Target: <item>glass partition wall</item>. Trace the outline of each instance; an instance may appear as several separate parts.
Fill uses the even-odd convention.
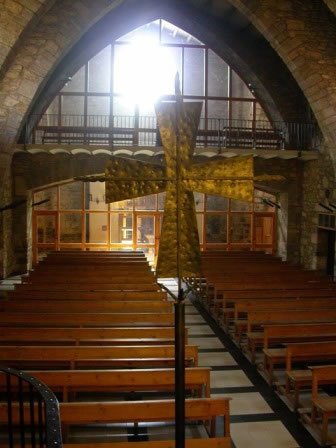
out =
[[[239,139],[239,146],[251,145],[250,132],[258,128],[271,129],[270,124],[263,110],[254,96],[252,86],[246,84],[229,65],[207,46],[181,29],[163,20],[156,20],[132,31],[117,40],[113,41],[87,62],[75,73],[70,76],[65,85],[51,102],[34,133],[34,143],[70,143],[80,142],[88,144],[154,146],[158,144],[154,106],[155,102],[160,99],[168,100],[173,98],[175,76],[177,71],[180,77],[181,93],[184,99],[190,101],[201,101],[203,105],[200,129],[197,141],[199,147],[218,143],[217,132],[229,127],[231,131],[223,144],[229,144],[229,139]]]
[[[49,201],[33,208],[33,259],[35,264],[48,250],[104,250],[123,249],[144,250],[151,264],[155,265],[160,238],[160,232],[164,209],[165,193],[157,194],[109,204],[105,204],[105,184],[100,182],[85,183],[77,181],[44,188],[33,192],[33,201],[38,202],[48,198]],[[271,194],[255,189],[255,199],[253,204],[228,199],[222,197],[194,193],[200,243],[201,249],[210,248],[224,248],[228,250],[264,250],[273,254],[275,250],[275,209],[263,201],[267,199],[275,200]]]

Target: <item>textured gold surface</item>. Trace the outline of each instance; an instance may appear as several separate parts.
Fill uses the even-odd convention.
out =
[[[219,160],[203,163],[193,164],[193,156],[202,103],[184,103],[178,101],[170,103],[161,103],[156,106],[158,125],[165,152],[165,168],[133,160],[118,158],[112,158],[107,165],[105,176],[91,176],[92,180],[106,180],[106,202],[114,202],[166,191],[165,211],[162,226],[157,266],[157,275],[161,277],[190,276],[198,276],[200,272],[200,250],[193,191],[221,195],[230,198],[245,201],[253,201],[254,191],[254,171],[253,156],[236,157],[232,159]]]
[[[192,164],[193,156],[202,103],[183,103],[179,101],[170,103],[161,103],[156,106],[158,125],[165,152],[165,167],[161,168],[157,166],[127,159],[115,158],[111,159],[107,166],[105,175],[106,187],[106,202],[114,202],[166,191],[165,211],[162,224],[159,251],[156,271],[158,276],[163,277],[187,276],[192,277],[200,275],[200,250],[193,191],[222,195],[227,197],[244,201],[253,201],[253,157],[249,156],[220,161],[212,161],[200,164]]]
[[[252,156],[243,156],[232,159],[212,161],[200,164],[194,164],[191,168],[185,180],[186,188],[192,191],[196,191],[202,193],[217,195],[221,195],[230,198],[249,202],[253,201],[254,190],[253,177],[254,165]]]
[[[163,168],[143,162],[119,158],[113,158],[107,164],[105,177],[106,185],[106,201],[107,203],[125,200],[162,192],[166,190],[165,171]]]
[[[167,189],[164,218],[163,219],[157,265],[157,275],[161,277],[190,276],[199,275],[200,265],[199,241],[194,200],[192,190],[188,190],[184,178],[190,170],[202,105],[201,103],[179,103],[161,103],[155,106],[161,138],[165,149],[166,177],[170,179]],[[177,221],[179,212],[179,230]]]

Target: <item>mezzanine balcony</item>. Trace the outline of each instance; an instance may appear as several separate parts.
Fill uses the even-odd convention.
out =
[[[119,147],[137,147],[160,148],[162,144],[157,126],[156,117],[150,116],[73,115],[49,115],[38,117],[31,116],[30,123],[37,123],[33,125],[27,125],[21,143],[25,145],[74,145],[97,146],[109,149],[115,149]],[[317,151],[320,141],[320,134],[317,126],[311,123],[275,122],[251,120],[227,119],[210,118],[205,120],[201,118],[196,141],[196,148],[212,148],[219,153],[223,150],[240,150],[287,151]]]

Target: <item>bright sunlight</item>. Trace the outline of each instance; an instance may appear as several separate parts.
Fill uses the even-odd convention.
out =
[[[169,94],[173,93],[175,75],[178,70],[178,63],[174,57],[174,49],[169,47],[162,47],[156,40],[147,37],[142,39],[137,39],[137,42],[126,45],[120,45],[117,52],[115,62],[115,82],[116,92],[121,95],[124,101],[131,105],[136,105],[145,110],[151,110],[156,100],[164,94]]]

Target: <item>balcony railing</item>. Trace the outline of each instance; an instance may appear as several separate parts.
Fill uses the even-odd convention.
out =
[[[44,115],[40,117],[31,117],[31,122],[38,123],[34,126],[26,127],[24,139],[24,144],[68,144],[101,145],[109,147],[126,146],[146,146],[151,147],[162,146],[157,126],[156,117],[150,116],[68,115]],[[199,147],[271,149],[283,150],[288,149],[301,151],[318,149],[319,139],[319,132],[316,125],[308,123],[276,122],[232,119],[202,118],[198,130],[196,146]]]
[[[0,445],[10,448],[62,448],[61,428],[58,402],[52,391],[39,380],[24,372],[16,370],[12,368],[0,366],[0,381],[3,399],[2,402],[2,431],[0,431]]]

